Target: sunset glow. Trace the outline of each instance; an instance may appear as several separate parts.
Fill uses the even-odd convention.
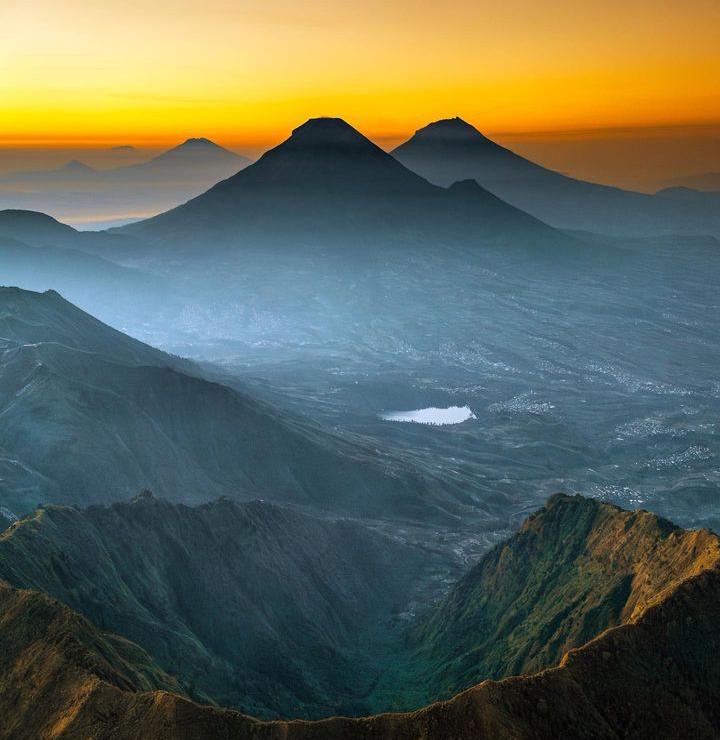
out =
[[[285,0],[263,2],[160,0],[151,4],[134,0],[6,0],[0,7],[0,138],[3,146],[107,143],[160,144],[200,133],[237,146],[262,147],[276,142],[301,121],[314,115],[341,115],[366,133],[380,139],[403,136],[429,120],[458,114],[489,131],[540,131],[716,122],[720,119],[720,4],[715,0],[610,0],[576,4],[554,0],[542,3],[527,0],[441,3],[364,1],[295,3]]]

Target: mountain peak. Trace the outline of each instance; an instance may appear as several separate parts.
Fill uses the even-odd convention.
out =
[[[187,139],[180,145],[176,149],[182,148],[193,147],[200,147],[221,148],[216,144],[209,139],[204,137],[192,137]]]
[[[463,119],[456,117],[435,121],[420,129],[408,140],[393,150],[392,155],[407,167],[437,185],[446,187],[459,180],[474,179],[498,196],[515,206],[523,208],[523,201],[504,196],[504,190],[490,187],[490,183],[523,180],[547,176],[555,180],[557,175],[527,160],[498,144]]]
[[[76,159],[72,159],[59,170],[60,172],[69,173],[91,173],[96,171],[93,168],[82,162]]]
[[[318,206],[325,208],[328,193],[337,197],[338,193],[371,194],[391,192],[395,194],[421,191],[426,192],[429,186],[424,180],[408,170],[366,137],[341,118],[322,117],[310,119],[293,130],[289,138],[263,155],[257,162],[212,189],[209,193],[227,193],[238,187],[253,190],[255,198],[259,188],[275,189],[274,198],[288,191],[303,193],[307,201],[303,209],[304,219],[310,208]],[[323,194],[322,199],[311,204],[310,192],[320,190]]]
[[[193,137],[185,140],[185,141],[161,154],[158,158],[164,158],[168,156],[187,154],[206,153],[212,154],[219,153],[230,153],[225,148],[204,137]]]
[[[294,129],[290,138],[287,143],[292,144],[336,146],[360,145],[364,147],[375,147],[375,145],[362,134],[341,118],[329,117],[320,117],[310,119],[300,126]]]
[[[213,161],[220,159],[235,162],[244,159],[227,149],[204,137],[193,137],[155,157],[151,162],[183,164],[188,161],[205,160]]]
[[[413,138],[420,139],[450,141],[456,142],[469,141],[488,141],[486,137],[476,128],[459,117],[443,119],[431,123],[417,131]]]

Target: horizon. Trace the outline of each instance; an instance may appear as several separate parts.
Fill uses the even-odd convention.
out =
[[[507,0],[456,0],[445,5],[415,0],[154,0],[5,0],[0,3],[0,690],[1,738],[340,740],[521,740],[720,737],[720,676],[711,657],[720,646],[720,330],[720,0]]]
[[[537,163],[571,176],[603,184],[650,192],[666,187],[676,178],[720,171],[720,123],[664,126],[641,126],[529,131],[489,130],[479,122],[459,115],[493,141]],[[286,139],[293,129],[313,117],[309,116],[294,123],[276,139],[268,139],[263,145],[254,145],[241,136],[218,138],[200,130],[192,130],[160,140],[145,139],[132,144],[126,139],[38,142],[34,145],[0,143],[0,176],[12,173],[56,169],[75,159],[100,170],[144,162],[193,138],[206,138],[218,145],[254,160]],[[347,117],[339,115],[343,119],[388,153],[412,137],[417,130],[433,122],[428,120],[407,131],[388,136],[365,130]],[[455,113],[449,112],[440,118],[455,118]]]
[[[538,6],[530,0],[516,0],[502,5],[461,0],[449,9],[417,8],[408,0],[390,5],[377,2],[310,3],[299,12],[288,0],[272,0],[261,7],[211,0],[200,8],[191,3],[162,0],[149,9],[140,3],[112,0],[100,6],[87,0],[12,0],[0,9],[0,28],[4,28],[0,62],[6,74],[2,84],[3,141],[25,143],[44,141],[120,141],[130,144],[161,142],[199,130],[212,139],[233,141],[239,130],[245,146],[266,147],[299,119],[341,110],[360,129],[377,138],[395,138],[446,115],[459,115],[493,133],[514,133],[720,124],[720,99],[713,83],[720,74],[720,8],[710,0],[665,5],[661,14],[650,0],[591,2],[570,11],[558,0]],[[104,42],[110,28],[116,43]]]
[[[160,0],[149,9],[136,0],[98,4],[87,0],[10,0],[0,6],[0,116],[0,174],[62,164],[60,150],[87,154],[90,166],[109,167],[130,159],[102,155],[102,149],[129,145],[141,150],[136,157],[149,156],[198,135],[254,159],[282,141],[292,129],[310,117],[338,114],[387,151],[432,121],[458,115],[499,143],[544,166],[578,178],[653,193],[676,178],[720,171],[720,96],[714,83],[720,76],[720,5],[710,0],[663,4],[662,12],[649,0],[590,2],[570,9],[560,0],[539,4],[524,0],[503,3],[458,1],[446,9],[401,0],[389,6],[376,0],[305,4],[300,11],[287,0],[270,0],[262,5],[211,0],[200,8],[191,2]],[[111,28],[113,44],[105,43]]]

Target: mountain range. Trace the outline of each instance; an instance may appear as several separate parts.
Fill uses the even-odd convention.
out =
[[[4,584],[0,589],[0,687],[0,701],[7,737],[43,736],[54,732],[68,738],[197,738],[236,737],[301,740],[351,740],[373,737],[395,740],[460,738],[517,738],[716,737],[719,730],[720,669],[710,657],[718,646],[716,622],[720,614],[720,541],[708,531],[686,532],[646,512],[628,512],[581,497],[555,496],[508,541],[484,557],[413,633],[420,640],[446,631],[461,639],[460,645],[483,644],[478,658],[509,646],[544,670],[478,683],[450,699],[411,713],[392,713],[357,719],[339,717],[325,720],[260,722],[240,713],[194,702],[154,661],[153,656],[125,639],[109,635],[54,598]],[[94,513],[44,509],[8,530],[0,540],[2,569],[19,583],[33,580],[31,554],[50,559],[53,575],[40,577],[88,605],[103,595],[79,584],[87,581],[77,566],[77,550],[63,556],[61,532],[71,521],[87,527],[93,519],[93,537],[103,517],[139,520],[132,527],[165,530],[169,524],[142,517],[145,498],[138,503]],[[445,672],[448,665],[458,666],[458,645],[431,638],[427,646]],[[155,545],[148,545],[149,564],[158,562]],[[104,568],[94,568],[88,582],[109,581],[95,576]],[[116,549],[116,562],[127,557],[127,548]],[[273,541],[277,534],[266,533],[262,540]],[[178,512],[166,512],[173,521]]]
[[[53,291],[40,294],[15,288],[0,288],[0,483],[3,505],[16,514],[27,513],[39,502],[87,505],[121,500],[146,487],[177,502],[204,502],[223,494],[239,501],[259,496],[355,516],[414,519],[427,522],[454,519],[466,494],[441,481],[426,477],[404,461],[380,454],[371,444],[343,439],[312,424],[304,418],[288,414],[204,375],[197,365],[154,349],[115,330],[78,309]]]
[[[458,183],[448,189],[435,186],[406,168],[340,118],[312,119],[295,129],[288,140],[263,155],[258,161],[185,204],[153,218],[121,228],[116,232],[136,236],[153,248],[205,256],[222,248],[248,251],[281,248],[289,252],[312,248],[341,250],[386,248],[390,246],[421,246],[431,244],[476,244],[496,240],[563,244],[570,239],[492,195],[474,182]]]
[[[260,241],[267,246],[294,236],[296,243],[335,240],[358,242],[392,238],[395,243],[421,243],[428,240],[474,242],[501,237],[519,239],[564,239],[560,233],[547,230],[539,221],[562,230],[590,231],[622,237],[673,234],[720,236],[719,195],[688,190],[680,200],[664,191],[651,195],[579,180],[538,165],[492,141],[460,118],[444,119],[425,126],[391,153],[396,162],[449,192],[435,189],[392,163],[392,158],[339,118],[312,119],[295,129],[289,139],[265,154],[242,176],[251,161],[202,138],[191,139],[147,162],[98,171],[76,160],[54,171],[17,173],[0,177],[0,208],[42,211],[79,225],[101,227],[139,220],[160,213],[137,228],[155,243],[179,237],[181,242],[199,242],[201,228],[218,238],[250,249]],[[712,172],[699,181],[679,180],[671,184],[711,191]]]
[[[185,201],[246,166],[251,161],[204,138],[192,138],[146,162],[101,170],[92,168],[76,159],[57,169],[48,171],[20,172],[0,176],[0,208],[32,210],[40,211],[85,228],[107,226],[160,212]]]
[[[196,699],[239,707],[256,716],[316,716],[363,712],[363,696],[369,692],[377,676],[372,644],[385,640],[384,634],[411,598],[429,557],[427,551],[375,532],[356,522],[315,518],[261,501],[239,504],[224,499],[191,508],[157,499],[147,492],[126,503],[80,509],[47,505],[19,523],[0,538],[0,577],[15,586],[42,590],[83,614],[95,624],[138,643]]]
[[[71,182],[79,186],[86,185],[95,188],[102,185],[109,186],[120,183],[139,186],[144,183],[171,184],[175,186],[190,187],[196,183],[205,183],[206,187],[250,163],[249,159],[226,149],[205,138],[192,138],[144,162],[107,169],[96,169],[78,160],[73,160],[56,169],[9,173],[0,177],[0,189],[7,189],[13,185],[22,189],[29,185],[35,190],[60,183],[66,186]]]
[[[392,152],[396,159],[431,182],[446,187],[457,181],[472,179],[508,203],[558,228],[590,231],[618,236],[642,236],[668,234],[699,234],[720,235],[720,198],[689,197],[679,204],[659,195],[650,195],[579,180],[540,166],[495,143],[461,118],[438,120],[422,128]]]

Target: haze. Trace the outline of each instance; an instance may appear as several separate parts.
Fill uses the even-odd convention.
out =
[[[336,740],[500,740],[720,738],[720,630],[720,331],[720,148],[718,0],[500,3],[322,2],[12,0],[0,9],[0,734],[8,738]]]

